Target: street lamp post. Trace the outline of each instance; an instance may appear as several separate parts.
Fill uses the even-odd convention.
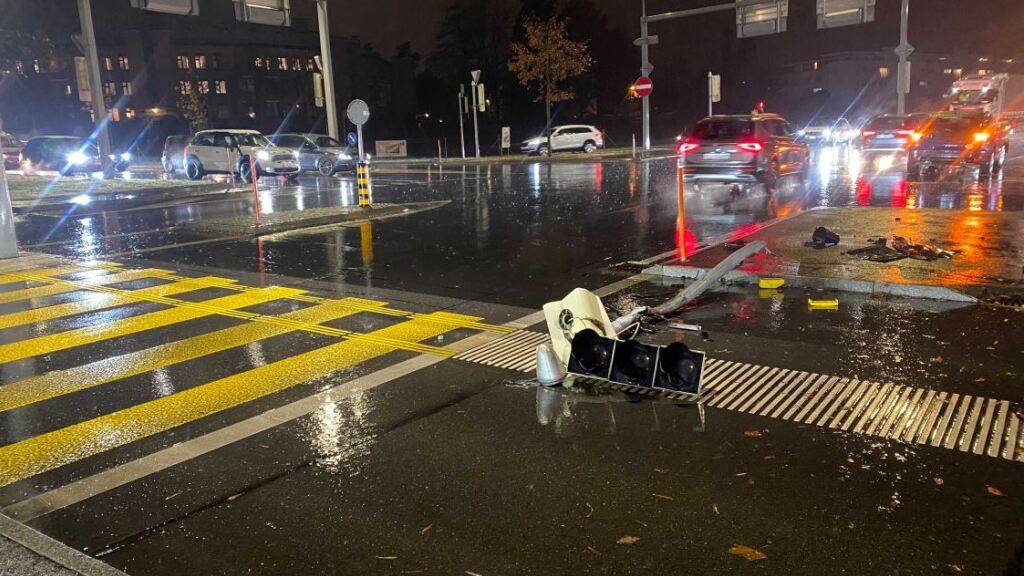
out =
[[[90,0],[78,0],[78,5],[86,63],[87,73],[90,85],[90,92],[96,125],[95,134],[95,139],[98,144],[104,174],[108,174],[111,163],[109,133],[107,129],[107,114],[102,87],[95,33],[92,16]]]
[[[909,14],[909,0],[902,0],[901,7],[901,22],[900,26],[901,40],[900,44],[895,51],[899,58],[897,84],[897,112],[900,114],[906,114],[906,97],[910,90],[910,63],[908,59],[914,51],[914,47],[909,44],[908,36]]]
[[[327,4],[327,0],[316,0],[319,28],[322,68],[324,87],[324,96],[326,107],[328,134],[335,139],[339,139],[338,121],[333,71]]]

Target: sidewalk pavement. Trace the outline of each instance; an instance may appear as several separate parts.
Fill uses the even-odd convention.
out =
[[[748,242],[759,240],[766,242],[769,251],[748,260],[724,280],[740,283],[756,283],[760,277],[783,277],[789,285],[845,291],[964,301],[973,301],[995,294],[1024,294],[1024,250],[1019,239],[1024,238],[1024,214],[1019,213],[890,208],[853,208],[848,207],[813,210],[759,229],[743,239]],[[908,258],[886,263],[872,262],[846,252],[869,246],[869,239],[900,237],[912,243],[929,244],[953,252],[952,258],[928,261]],[[658,265],[644,271],[648,274],[679,278],[697,278],[726,257],[731,250],[723,243],[693,255],[681,264]],[[825,227],[839,234],[841,240],[838,246],[817,249],[805,245],[817,227]]]
[[[197,182],[178,180],[148,179],[118,179],[100,180],[85,176],[61,177],[8,174],[7,178],[12,207],[18,212],[34,208],[51,208],[74,204],[91,204],[99,202],[133,200],[145,195],[147,200],[157,199],[161,200],[207,193],[229,191],[229,184],[221,182]]]
[[[578,152],[560,152],[547,157],[535,155],[527,155],[517,151],[513,151],[506,155],[498,156],[483,156],[479,158],[470,156],[464,159],[457,157],[448,157],[441,159],[440,164],[445,165],[480,164],[515,164],[593,162],[607,160],[627,160],[633,158],[634,150],[630,147],[617,147],[615,148],[604,148],[589,154]],[[438,157],[399,158],[391,158],[373,157],[373,164],[377,165],[400,164],[429,164],[438,165]],[[636,149],[636,159],[644,161],[663,158],[673,153],[672,146],[656,146],[645,153],[641,148]]]

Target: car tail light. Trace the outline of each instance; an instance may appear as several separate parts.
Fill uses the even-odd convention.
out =
[[[915,132],[914,130],[905,129],[899,129],[901,130],[896,130],[893,132],[897,135],[902,136],[910,136],[912,137]]]
[[[910,139],[914,142],[918,142],[923,138],[924,134],[921,132],[915,131],[910,134]]]
[[[760,153],[763,149],[762,143],[754,141],[748,142],[742,142],[737,144],[737,147],[742,150],[754,153]]]
[[[692,152],[701,146],[698,142],[690,140],[680,142],[677,146],[677,152],[680,154],[686,154]]]
[[[974,143],[979,144],[987,142],[991,136],[989,132],[978,132],[974,133],[973,138]]]
[[[861,131],[861,136],[865,138],[871,138],[875,136],[877,132],[873,131]]]

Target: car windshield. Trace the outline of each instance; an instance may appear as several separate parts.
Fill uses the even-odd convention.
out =
[[[865,130],[870,131],[882,132],[902,129],[907,123],[907,119],[900,117],[880,117],[872,120],[865,126]]]
[[[314,140],[316,144],[321,147],[342,147],[342,144],[337,140],[333,138],[324,136],[322,137],[318,137]]]
[[[700,139],[724,139],[751,136],[754,134],[754,122],[747,120],[733,120],[704,120],[697,124],[693,133],[693,137]]]
[[[270,146],[270,143],[265,136],[260,134],[248,133],[237,133],[231,135],[236,141],[239,146],[254,146],[265,147]]]
[[[953,95],[952,102],[956,104],[985,104],[993,102],[998,98],[998,90],[965,90],[957,92]]]
[[[58,139],[52,139],[48,140],[49,147],[56,151],[64,153],[68,153],[82,149],[86,154],[93,152],[84,139],[66,138],[62,138]]]

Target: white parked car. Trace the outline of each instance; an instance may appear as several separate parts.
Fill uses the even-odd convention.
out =
[[[267,138],[257,131],[251,130],[223,129],[201,131],[194,136],[184,150],[183,163],[187,177],[192,180],[197,180],[209,173],[238,173],[245,182],[251,177],[250,156],[254,162],[257,177],[265,175],[281,175],[292,178],[299,174],[299,163],[295,153],[291,150],[272,145]]]
[[[551,149],[555,151],[568,151],[577,150],[589,153],[604,147],[604,135],[597,127],[586,125],[566,125],[551,128]],[[526,141],[522,144],[522,151],[528,154],[534,153],[547,156],[552,150],[549,150],[547,133]]]

